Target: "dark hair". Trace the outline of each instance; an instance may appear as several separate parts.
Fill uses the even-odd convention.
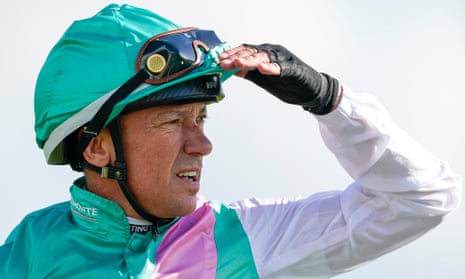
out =
[[[83,159],[82,154],[79,154],[78,142],[79,138],[82,128],[79,128],[69,135],[64,141],[65,148],[67,156],[68,157],[64,159],[68,161],[68,162],[70,166],[74,171],[78,171],[79,172],[83,171],[82,162]]]

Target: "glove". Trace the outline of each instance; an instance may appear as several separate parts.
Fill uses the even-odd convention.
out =
[[[261,74],[257,69],[251,70],[246,74],[245,78],[253,82],[284,102],[297,105],[301,105],[304,109],[314,114],[323,115],[332,111],[337,105],[339,101],[339,84],[337,80],[326,74],[318,72],[306,64],[284,47],[279,45],[267,44],[259,45],[246,45],[254,48],[261,52],[266,52],[270,58],[270,62],[276,63],[280,66],[281,72],[280,76],[267,75]]]

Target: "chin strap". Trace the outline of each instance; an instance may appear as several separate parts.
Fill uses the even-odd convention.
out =
[[[124,158],[123,146],[122,139],[121,129],[118,116],[116,119],[112,121],[109,125],[109,129],[112,137],[115,150],[116,159],[115,160],[115,167],[105,167],[109,170],[107,174],[121,174],[119,178],[117,177],[107,177],[116,179],[126,198],[137,213],[147,220],[153,223],[156,230],[160,226],[170,223],[174,218],[162,218],[149,213],[134,197],[129,190],[127,186],[127,173],[126,164]]]
[[[81,163],[86,161],[82,157],[82,153],[93,138],[97,137],[99,132],[104,128],[105,124],[110,116],[114,106],[126,97],[147,79],[150,75],[144,70],[140,70],[137,74],[130,79],[114,92],[103,104],[88,124],[83,128],[78,141],[77,142],[77,146],[74,151],[73,158],[71,166],[73,170],[79,171],[83,170],[84,165]]]
[[[109,123],[108,127],[112,137],[116,159],[113,166],[107,166],[102,168],[92,165],[84,160],[83,165],[84,167],[100,174],[102,178],[117,180],[121,190],[130,204],[136,212],[146,220],[153,223],[152,235],[158,236],[158,228],[173,221],[174,218],[162,218],[149,213],[135,198],[129,190],[127,186],[127,170],[124,156],[121,132],[119,118],[116,118]]]

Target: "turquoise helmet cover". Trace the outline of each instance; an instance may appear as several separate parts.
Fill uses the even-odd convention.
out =
[[[91,120],[102,104],[115,90],[136,73],[135,66],[137,55],[143,44],[155,35],[182,27],[151,11],[133,6],[110,4],[91,18],[75,21],[71,25],[51,50],[40,72],[36,83],[34,104],[35,110],[35,123],[36,141],[39,147],[43,149],[48,163],[53,164],[64,164],[68,163],[66,151],[66,138],[72,133]],[[229,47],[228,43],[223,43],[208,52],[203,63],[187,74],[174,80],[158,85],[143,84],[122,101],[115,105],[107,123],[116,117],[129,104],[174,85],[203,76],[214,74],[218,75],[222,82],[231,76],[233,72],[223,70],[218,64],[218,55]],[[217,94],[216,101],[221,100],[225,95]]]

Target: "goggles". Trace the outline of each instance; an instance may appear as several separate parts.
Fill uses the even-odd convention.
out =
[[[186,74],[202,63],[206,53],[212,48],[216,47],[222,43],[213,31],[207,30],[202,30],[192,27],[186,27],[162,33],[148,40],[142,47],[137,57],[136,64],[136,73],[143,69],[149,73],[150,77],[145,82],[151,84],[161,84],[177,78]]]

